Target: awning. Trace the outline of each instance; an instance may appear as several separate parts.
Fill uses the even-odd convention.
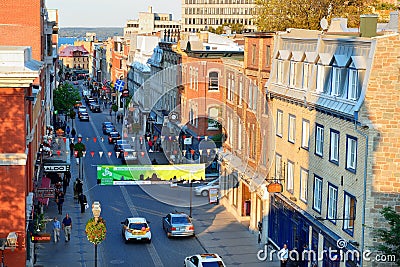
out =
[[[43,178],[42,176],[42,180],[40,188],[51,188],[51,179],[44,176]],[[48,197],[44,198],[38,197],[38,202],[42,203],[44,205],[48,205],[49,199]]]

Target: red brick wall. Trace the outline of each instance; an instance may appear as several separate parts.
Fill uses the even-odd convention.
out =
[[[0,3],[0,45],[32,46],[32,57],[39,61],[43,58],[41,57],[43,48],[42,39],[42,25],[40,13],[41,11],[41,1],[21,0],[2,0]]]

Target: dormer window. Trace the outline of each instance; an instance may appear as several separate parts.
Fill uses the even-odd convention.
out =
[[[347,95],[347,99],[352,100],[356,100],[359,98],[361,91],[362,86],[362,82],[364,79],[366,66],[366,62],[364,57],[362,56],[351,56],[351,58],[348,65],[348,76]]]
[[[339,90],[341,78],[341,69],[338,67],[333,67],[332,72],[332,82],[331,95],[335,96],[339,96]]]
[[[355,69],[349,69],[349,75],[348,94],[348,99],[352,100],[356,100],[358,97],[358,71]]]

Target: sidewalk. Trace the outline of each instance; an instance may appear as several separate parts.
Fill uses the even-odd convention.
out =
[[[45,243],[35,244],[36,248],[36,259],[35,267],[45,267],[50,266],[54,267],[87,266],[94,266],[94,245],[87,241],[85,230],[86,223],[92,216],[91,210],[89,209],[84,213],[80,213],[80,206],[73,198],[73,183],[78,175],[78,165],[76,165],[75,161],[71,161],[71,180],[66,192],[64,205],[63,206],[63,214],[59,215],[56,203],[51,199],[48,206],[44,210],[45,217],[52,219],[56,216],[61,223],[67,212],[69,214],[72,220],[72,230],[71,239],[69,242],[65,242],[65,236],[63,231],[61,231],[61,239],[58,243],[54,243],[52,227],[52,222],[47,223],[46,228],[46,232],[52,234],[52,241],[49,243]],[[84,180],[84,193],[86,190],[86,184]],[[92,203],[91,202],[87,193],[88,203]]]

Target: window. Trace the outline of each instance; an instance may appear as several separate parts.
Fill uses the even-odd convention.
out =
[[[283,77],[284,65],[282,60],[278,60],[277,63],[277,83],[282,84],[283,82]]]
[[[237,132],[238,136],[238,140],[237,144],[238,146],[238,150],[241,150],[242,148],[242,123],[239,117],[238,126],[238,130]]]
[[[257,53],[256,55],[257,49],[257,48],[255,44],[253,44],[252,47],[252,65],[255,65],[256,61]]]
[[[327,217],[331,222],[336,223],[337,213],[337,202],[338,192],[337,187],[336,187],[331,184],[329,184],[328,187],[328,206]]]
[[[292,143],[295,143],[295,131],[296,117],[293,115],[289,114],[288,136],[288,141]]]
[[[356,100],[358,97],[358,73],[356,69],[349,69],[349,73],[348,90],[348,99],[352,100]]]
[[[234,74],[232,73],[228,73],[227,86],[227,100],[232,101],[233,101],[234,89]]]
[[[248,97],[248,108],[251,109],[253,108],[253,82],[250,82],[249,85],[248,94],[249,92]]]
[[[296,79],[296,65],[297,63],[293,61],[291,61],[290,64],[290,71],[289,84],[291,87],[295,87]]]
[[[356,217],[356,198],[353,196],[345,192],[344,199],[344,212],[343,229],[348,233],[352,235],[354,230],[354,224]]]
[[[282,137],[283,120],[283,112],[279,110],[277,112],[276,129],[276,135],[280,137]]]
[[[277,154],[276,153],[275,160],[275,179],[281,179],[282,169],[282,159],[281,155]]]
[[[209,75],[209,81],[208,90],[219,90],[219,85],[218,72],[210,72]]]
[[[263,143],[262,148],[263,146],[262,153],[262,165],[266,166],[267,164],[267,148],[268,150],[267,143],[268,141],[266,132],[264,130],[263,137]]]
[[[331,91],[331,95],[334,96],[339,96],[339,95],[340,89],[339,91],[340,86],[341,74],[341,69],[337,67],[333,67],[332,70],[332,78]]]
[[[316,91],[319,92],[323,92],[324,82],[324,66],[322,65],[317,65],[317,72]]]
[[[239,78],[239,96],[238,103],[241,107],[242,104],[243,92],[243,78],[242,74]]]
[[[324,127],[321,125],[317,124],[316,126],[316,130],[315,135],[316,135],[315,144],[315,154],[322,157],[323,155],[323,151],[324,133]]]
[[[346,156],[346,169],[351,170],[349,171],[355,172],[356,170],[357,149],[357,138],[351,136],[347,136],[347,142],[346,149],[347,147]]]
[[[219,112],[218,108],[214,107],[212,108],[210,108],[208,112],[209,113],[208,118],[208,126],[207,130],[218,130],[220,126],[220,124],[218,122]]]
[[[313,205],[313,209],[319,213],[321,213],[322,195],[322,179],[317,176],[315,176],[314,179],[314,194]]]
[[[330,136],[330,156],[329,160],[334,163],[338,165],[339,163],[339,132],[335,130],[331,129]]]
[[[304,63],[303,66],[303,72],[302,87],[303,89],[307,89],[309,85],[309,78],[311,73],[311,69],[312,65],[309,63]]]
[[[308,175],[309,177],[308,171],[302,168],[301,167],[300,176],[300,198],[303,202],[307,203],[308,197]]]
[[[288,192],[292,194],[293,194],[294,186],[294,163],[288,160],[287,165],[287,183],[286,187]]]
[[[266,66],[269,67],[271,62],[271,49],[270,45],[267,45],[266,48]]]
[[[309,121],[303,119],[302,122],[302,142],[301,144],[302,148],[303,148],[307,150],[309,149],[309,137],[310,125]]]

